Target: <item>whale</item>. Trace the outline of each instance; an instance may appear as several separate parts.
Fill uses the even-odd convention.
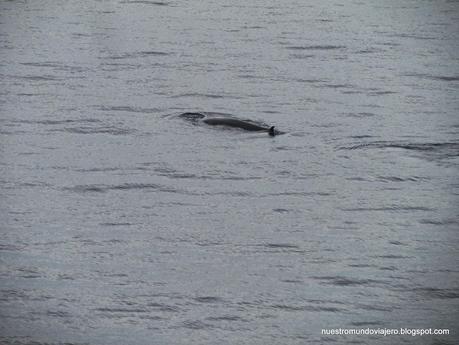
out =
[[[217,126],[224,126],[228,127],[239,128],[249,131],[259,131],[257,132],[266,131],[272,136],[276,135],[276,131],[274,130],[274,126],[269,127],[263,127],[259,125],[246,121],[237,119],[227,118],[209,118],[202,121],[208,125]]]
[[[188,112],[180,115],[180,117],[184,118],[193,122],[201,122],[211,126],[223,126],[233,128],[237,128],[249,131],[260,132],[267,132],[270,136],[274,136],[283,133],[274,128],[275,126],[268,127],[261,124],[257,124],[249,120],[244,120],[231,117],[221,117],[221,115],[214,117],[210,117],[201,113],[197,112]]]

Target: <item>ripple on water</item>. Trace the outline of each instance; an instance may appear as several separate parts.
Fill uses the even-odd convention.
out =
[[[147,108],[132,106],[106,106],[100,105],[94,107],[99,110],[109,112],[113,112],[111,111],[118,112],[145,113],[147,114],[156,113],[160,110],[157,108]]]
[[[68,127],[61,129],[55,129],[51,131],[55,131],[66,132],[76,134],[99,134],[120,135],[126,135],[134,133],[136,131],[133,129],[131,129],[113,126],[100,126],[96,127],[84,126],[80,126],[76,127]]]
[[[351,212],[372,211],[384,212],[417,211],[435,211],[435,209],[421,206],[406,206],[390,205],[392,206],[378,207],[367,207],[345,208],[341,208],[342,211]]]
[[[101,121],[97,119],[91,118],[83,118],[79,119],[69,119],[59,120],[55,119],[33,120],[26,119],[22,120],[13,120],[12,123],[28,124],[32,124],[49,125],[53,126],[58,125],[62,125],[76,123],[100,123]]]
[[[172,193],[186,194],[189,193],[185,191],[181,191],[171,187],[150,183],[123,183],[125,184],[113,185],[96,184],[84,185],[78,185],[71,187],[64,187],[63,190],[66,191],[70,191],[78,193],[104,193],[110,191],[118,191],[141,190],[153,190]]]
[[[326,50],[324,51],[331,50],[336,50],[345,48],[345,46],[339,45],[307,45],[305,46],[290,46],[286,47],[287,49],[292,50],[300,50],[298,51],[307,50]]]
[[[429,74],[415,73],[411,73],[409,74],[405,74],[405,76],[414,77],[424,79],[428,79],[440,81],[445,82],[455,82],[459,81],[459,75],[435,75]]]
[[[196,330],[209,329],[213,328],[213,326],[211,324],[202,322],[203,321],[197,320],[189,320],[182,322],[181,325],[184,328]]]
[[[194,301],[201,303],[221,303],[225,301],[222,298],[213,296],[203,296],[199,297],[193,298]]]
[[[239,316],[233,315],[221,315],[223,316],[211,317],[206,318],[206,320],[213,321],[221,321],[226,322],[224,321],[233,322],[248,322],[248,320]]]
[[[179,307],[175,306],[169,304],[152,302],[153,303],[150,303],[146,304],[147,307],[152,309],[154,311],[168,312],[173,313],[177,313],[181,311],[181,310]]]
[[[292,312],[308,311],[313,312],[331,312],[333,313],[345,311],[345,309],[332,306],[310,305],[296,305],[278,304],[274,304],[269,307],[271,308],[283,311]]]
[[[453,219],[455,218],[437,219],[424,219],[426,218],[419,220],[419,223],[424,224],[441,226],[448,225],[455,225],[459,224],[459,220]]]
[[[437,299],[458,299],[459,297],[459,288],[449,288],[444,289],[428,287],[421,287],[423,288],[418,288],[412,289],[415,293],[420,295],[424,297],[424,298]]]
[[[368,286],[373,285],[377,283],[381,283],[382,281],[370,279],[366,279],[352,278],[340,276],[319,276],[310,278],[317,280],[322,281],[321,284],[340,286]]]
[[[12,244],[0,243],[0,251],[20,251],[25,248],[25,246],[21,246]]]
[[[377,179],[383,182],[420,182],[418,181],[425,179],[417,176],[415,176],[401,177],[397,176],[377,176]]]
[[[119,3],[124,4],[141,4],[146,5],[163,6],[170,6],[171,4],[171,3],[159,1],[155,1],[139,0],[129,0],[127,1],[123,1]]]
[[[268,248],[281,249],[298,249],[301,248],[297,245],[285,243],[268,243],[264,245],[264,246]]]
[[[137,58],[147,57],[154,56],[168,56],[171,54],[170,53],[159,51],[140,51],[138,52],[126,53],[119,55],[112,55],[106,58],[113,60],[119,60]]]
[[[350,323],[350,325],[357,327],[364,327],[379,326],[383,325],[383,322],[379,321],[355,321]]]
[[[94,311],[100,313],[104,314],[104,316],[111,317],[118,317],[123,315],[124,314],[128,314],[147,313],[148,311],[147,309],[141,308],[132,308],[112,307],[102,307],[100,308],[95,308]]]
[[[408,150],[427,152],[439,153],[443,153],[447,155],[458,156],[459,154],[459,142],[425,143],[415,143],[392,141],[377,141],[371,142],[357,144],[352,146],[345,147],[341,147],[338,149],[354,150],[358,149],[387,148],[396,148]]]
[[[354,112],[350,112],[352,113],[348,113],[342,114],[347,117],[358,118],[362,118],[360,119],[366,118],[370,118],[376,116],[376,114],[375,113],[367,112],[360,112],[356,113]],[[364,138],[369,137],[371,136],[355,136],[354,138],[358,139],[359,138]]]

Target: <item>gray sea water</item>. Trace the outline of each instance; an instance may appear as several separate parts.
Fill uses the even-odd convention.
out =
[[[323,344],[459,344],[459,1],[438,0],[216,1],[143,0],[107,1],[0,1],[0,342],[7,344]],[[192,123],[177,115],[188,111],[226,114],[272,125],[287,134],[277,136]],[[334,328],[379,329],[403,328],[449,328],[449,336],[342,336],[321,334],[321,330]]]

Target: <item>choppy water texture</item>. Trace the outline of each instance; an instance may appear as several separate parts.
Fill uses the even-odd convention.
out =
[[[321,344],[344,343],[385,344],[457,344],[459,311],[458,231],[459,227],[459,2],[455,1],[339,1],[46,1],[0,1],[0,153],[1,225],[0,342],[9,344]],[[278,136],[198,125],[175,116],[180,113],[200,111],[223,113],[275,126],[287,134]],[[450,336],[398,337],[321,336],[321,328],[450,328]]]

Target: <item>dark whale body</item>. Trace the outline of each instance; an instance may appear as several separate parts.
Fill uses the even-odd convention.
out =
[[[189,112],[179,115],[181,117],[196,123],[199,121],[204,123],[208,125],[217,126],[223,126],[243,129],[248,131],[267,132],[270,136],[274,136],[283,133],[274,129],[274,126],[270,127],[259,124],[254,123],[248,120],[237,119],[230,117],[222,117],[220,114],[216,117],[210,117],[201,113],[195,112]]]
[[[265,127],[264,127],[251,123],[250,122],[241,120],[229,118],[210,118],[208,119],[204,119],[203,122],[209,125],[218,125],[239,128],[244,129],[250,131],[267,131],[270,129]]]

